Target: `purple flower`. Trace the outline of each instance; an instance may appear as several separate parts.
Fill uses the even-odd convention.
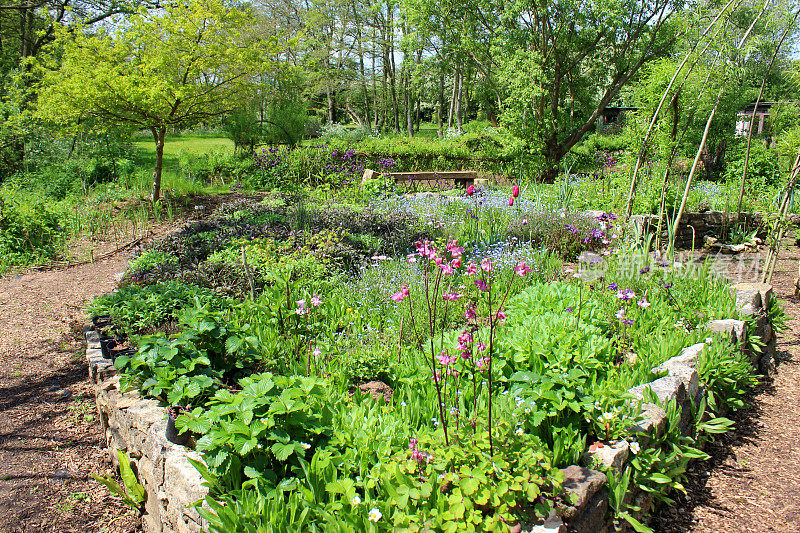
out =
[[[628,288],[622,290],[617,293],[617,298],[618,298],[624,301],[628,301],[634,299],[636,296],[634,291]]]
[[[613,282],[609,284],[608,288],[609,290],[616,291],[618,288],[619,287],[617,283],[615,282]]]
[[[485,279],[481,278],[482,279],[475,280],[475,282],[474,282],[478,288],[482,291],[488,291],[488,285]]]

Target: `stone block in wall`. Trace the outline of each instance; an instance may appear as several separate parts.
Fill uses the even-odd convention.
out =
[[[696,403],[699,401],[700,386],[698,373],[694,368],[678,360],[681,356],[677,356],[656,367],[652,369],[652,373],[658,373],[667,372],[669,377],[676,377],[685,385],[688,396]]]
[[[207,488],[202,485],[203,480],[199,473],[188,460],[188,456],[196,460],[200,460],[199,454],[189,451],[181,451],[173,450],[168,452],[165,458],[164,479],[163,489],[169,496],[167,507],[166,521],[177,531],[185,531],[200,530],[200,517],[196,510],[191,507],[195,502],[204,498],[207,494]]]
[[[762,301],[761,292],[766,284],[745,282],[734,284],[731,288],[736,300],[736,308],[745,314],[750,314],[746,311],[754,312],[762,308]]]
[[[616,473],[620,472],[629,455],[629,445],[627,441],[623,440],[607,443],[598,443],[602,446],[592,446],[582,457],[582,461],[583,465],[590,468],[602,466],[606,468],[610,468]]]
[[[608,509],[608,491],[604,484],[592,497],[581,513],[577,515],[567,523],[567,531],[574,533],[605,533],[609,530],[609,526],[606,516]]]
[[[672,400],[676,400],[680,403],[687,398],[686,388],[681,379],[673,376],[665,376],[648,383],[633,387],[627,391],[640,400],[644,399],[644,393],[645,389],[649,389],[654,392],[662,404]]]
[[[642,421],[627,430],[632,434],[637,434],[652,435],[659,437],[663,435],[666,429],[667,415],[664,409],[656,404],[648,403],[641,405],[642,411],[641,415]]]
[[[668,402],[674,400],[680,410],[681,416],[680,429],[685,433],[688,429],[691,422],[690,396],[684,381],[687,376],[682,376],[668,375],[646,384],[631,388],[628,392],[632,394],[639,399],[643,399],[645,389],[650,389],[658,398],[661,404],[664,405]]]
[[[536,525],[529,527],[520,528],[523,533],[566,533],[567,529],[562,519],[553,511],[551,515],[546,518],[543,524]]]
[[[728,333],[731,337],[731,341],[735,344],[746,340],[747,329],[745,321],[733,319],[721,319],[719,320],[712,320],[705,326],[708,330],[714,333]]]
[[[602,510],[601,521],[604,516],[607,505],[607,494],[605,488],[607,481],[606,475],[597,471],[575,465],[572,465],[560,470],[564,473],[564,479],[562,487],[566,492],[571,505],[562,512],[562,518],[566,520],[570,531],[576,531],[573,527],[574,524],[582,525],[586,523],[588,518],[592,519],[602,505],[603,500],[605,500],[605,506]],[[586,531],[582,529],[577,531]]]

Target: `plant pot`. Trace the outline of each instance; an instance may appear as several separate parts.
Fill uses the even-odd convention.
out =
[[[95,316],[91,318],[92,323],[95,329],[99,330],[112,325],[111,315],[101,315],[99,316]]]
[[[108,337],[101,337],[100,341],[101,351],[104,358],[108,359],[113,361],[113,348],[117,346],[117,342],[114,338]]]
[[[167,440],[173,443],[186,446],[190,442],[191,436],[190,432],[186,431],[180,435],[175,425],[176,418],[185,412],[184,408],[180,406],[172,406],[167,408],[167,426],[165,436]]]
[[[123,356],[131,357],[137,353],[137,350],[133,348],[127,348],[120,350],[110,350],[111,360],[115,362],[118,357]]]

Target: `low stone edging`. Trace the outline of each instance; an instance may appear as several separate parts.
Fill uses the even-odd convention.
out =
[[[167,423],[165,407],[155,400],[142,398],[136,390],[121,393],[118,372],[111,361],[103,357],[97,332],[90,330],[85,333],[88,346],[86,353],[90,375],[95,391],[97,407],[110,456],[116,467],[119,467],[116,449],[125,452],[131,460],[133,469],[145,491],[144,511],[142,525],[145,533],[193,533],[206,530],[208,526],[191,505],[205,497],[208,491],[202,484],[203,479],[187,458],[201,460],[200,454],[167,440],[165,434]]]

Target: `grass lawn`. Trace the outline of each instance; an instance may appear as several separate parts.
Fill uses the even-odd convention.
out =
[[[185,178],[178,175],[178,171],[180,167],[180,157],[184,155],[184,164],[186,159],[214,152],[232,154],[234,150],[233,142],[225,137],[217,137],[202,135],[167,135],[164,151],[162,177],[163,187],[173,189],[178,193],[196,192],[197,184],[189,183]],[[136,148],[136,164],[141,168],[150,170],[154,169],[156,156],[155,149],[155,143],[151,137],[142,136],[136,138],[133,144]]]

